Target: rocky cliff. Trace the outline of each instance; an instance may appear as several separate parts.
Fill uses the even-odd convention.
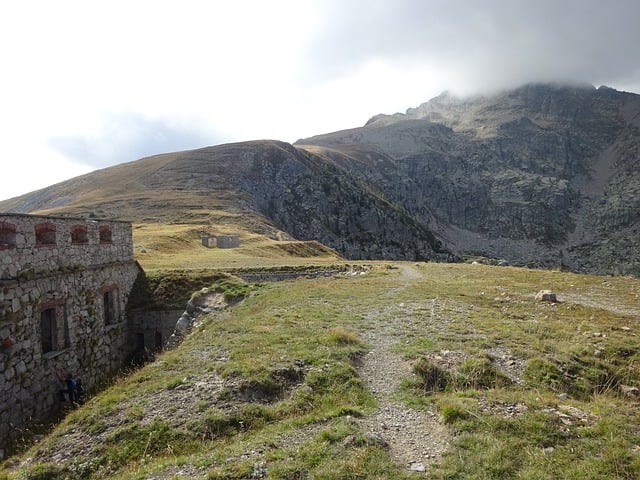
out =
[[[362,127],[299,140],[295,145],[274,141],[244,142],[151,157],[89,174],[0,204],[0,210],[110,215],[141,222],[151,217],[172,221],[215,221],[211,212],[227,212],[242,217],[247,228],[269,235],[287,234],[300,239],[316,239],[336,249],[348,258],[451,259],[475,255],[519,265],[567,268],[595,273],[640,274],[640,96],[603,87],[550,85],[530,85],[491,96],[461,99],[445,93],[403,114],[375,116]]]
[[[299,141],[300,145],[315,145],[330,151],[351,151],[355,145],[372,149],[393,166],[394,174],[387,179],[377,178],[378,173],[355,162],[350,165],[378,186],[390,201],[403,206],[418,221],[438,224],[433,230],[453,252],[505,259],[509,262],[534,266],[565,266],[573,269],[612,273],[639,273],[640,180],[638,166],[640,159],[640,96],[603,87],[596,89],[590,86],[530,85],[490,97],[458,99],[446,93],[404,114],[375,116],[362,128],[328,134]]]

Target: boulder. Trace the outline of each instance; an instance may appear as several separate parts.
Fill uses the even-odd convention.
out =
[[[635,399],[640,399],[640,391],[637,387],[625,385],[620,385],[620,390],[623,395],[628,398]]]
[[[541,290],[536,294],[535,298],[538,302],[539,301],[558,302],[556,294],[550,290]]]

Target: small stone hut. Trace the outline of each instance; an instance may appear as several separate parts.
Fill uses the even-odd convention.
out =
[[[206,235],[202,237],[202,243],[205,247],[212,248],[237,248],[240,244],[240,240],[238,235]]]

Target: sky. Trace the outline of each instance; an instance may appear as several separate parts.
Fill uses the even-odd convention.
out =
[[[267,138],[293,142],[301,138],[364,125],[370,117],[380,113],[391,114],[415,107],[446,90],[461,96],[493,92],[531,82],[585,82],[640,93],[640,0],[306,0],[55,0],[25,0],[0,2],[0,200],[20,195],[91,171],[151,155],[232,142]]]

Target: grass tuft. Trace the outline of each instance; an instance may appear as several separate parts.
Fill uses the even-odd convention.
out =
[[[457,382],[465,388],[474,389],[488,389],[505,387],[511,384],[510,380],[492,364],[490,360],[486,358],[469,358],[464,361],[458,369],[458,377]]]
[[[438,366],[433,362],[425,358],[421,358],[413,365],[413,372],[420,378],[422,388],[427,392],[436,392],[443,391],[452,384],[453,377],[448,371]]]
[[[328,342],[339,345],[357,345],[363,343],[359,336],[357,332],[340,327],[336,327],[331,329],[328,333]]]
[[[533,358],[528,361],[523,374],[524,378],[532,388],[545,388],[550,389],[555,392],[561,392],[565,391],[567,386],[565,378],[559,367],[555,364],[543,358]]]

